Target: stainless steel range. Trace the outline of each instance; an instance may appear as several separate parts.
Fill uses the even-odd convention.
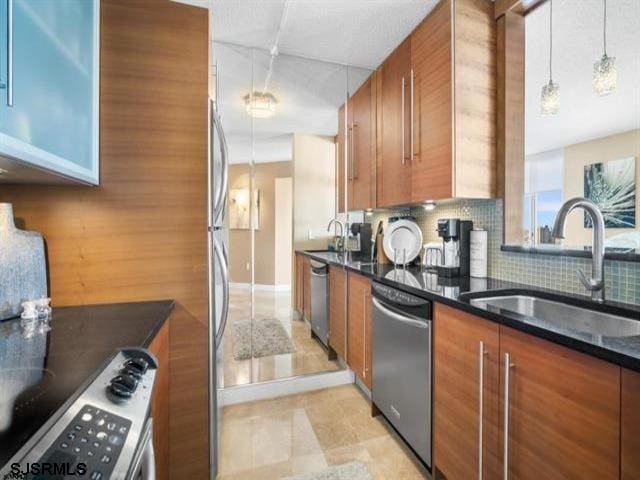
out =
[[[22,446],[0,470],[0,478],[76,478],[80,475],[91,480],[122,479],[155,479],[155,463],[152,439],[152,420],[150,416],[150,407],[158,364],[154,356],[144,348],[127,348],[119,351],[89,380]]]

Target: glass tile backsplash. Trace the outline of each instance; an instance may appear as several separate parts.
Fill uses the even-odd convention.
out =
[[[440,240],[437,235],[437,219],[442,218],[457,218],[474,221],[474,228],[481,228],[488,231],[488,257],[489,277],[572,293],[586,295],[587,293],[577,277],[576,269],[582,269],[589,274],[591,267],[591,259],[583,258],[501,251],[503,224],[502,200],[458,200],[437,205],[433,211],[427,211],[421,207],[380,211],[374,212],[368,217],[373,225],[374,231],[379,221],[387,222],[389,217],[410,215],[415,217],[422,231],[425,243]],[[640,304],[640,263],[605,260],[606,299],[626,303]]]

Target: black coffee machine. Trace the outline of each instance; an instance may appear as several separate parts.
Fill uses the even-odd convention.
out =
[[[368,223],[353,223],[350,227],[350,232],[356,239],[356,247],[352,249],[352,258],[354,261],[367,262],[372,262],[372,226]]]
[[[470,233],[473,229],[473,221],[454,219],[438,219],[438,236],[443,239],[443,260],[442,265],[437,267],[438,275],[445,277],[465,277],[470,275]]]

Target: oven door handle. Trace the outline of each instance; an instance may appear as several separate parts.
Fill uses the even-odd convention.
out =
[[[135,455],[134,459],[133,466],[130,470],[129,480],[155,480],[156,476],[155,455],[153,444],[153,425],[152,418],[149,418],[145,426],[139,448]]]
[[[403,314],[398,313],[385,306],[384,304],[374,297],[372,297],[372,301],[374,308],[375,308],[386,316],[392,319],[406,324],[415,327],[423,329],[429,329],[429,324],[427,320],[423,321],[409,315]]]

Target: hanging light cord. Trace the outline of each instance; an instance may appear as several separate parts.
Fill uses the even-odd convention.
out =
[[[604,5],[604,15],[603,30],[604,50],[604,55],[606,56],[607,45],[606,34],[607,13],[607,1],[605,0],[603,1]]]
[[[550,78],[550,82],[552,82],[552,32],[553,10],[553,0],[550,0],[550,5],[549,28],[549,66]]]

